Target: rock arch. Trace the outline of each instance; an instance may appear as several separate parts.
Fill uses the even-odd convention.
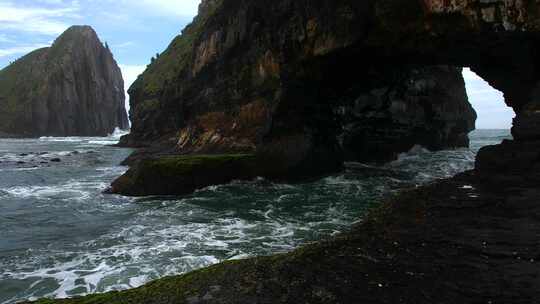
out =
[[[274,163],[275,175],[289,175],[293,172],[307,177],[336,170],[342,163],[342,152],[335,139],[336,122],[327,114],[333,111],[329,102],[336,92],[345,92],[359,76],[369,78],[369,72],[392,68],[446,66],[468,66],[495,88],[504,92],[506,102],[517,114],[512,131],[515,141],[504,143],[505,161],[499,161],[497,148],[486,148],[479,154],[477,167],[484,170],[506,166],[514,155],[523,164],[522,168],[535,168],[537,156],[536,141],[540,139],[539,63],[539,6],[535,1],[521,0],[499,1],[463,0],[448,1],[430,0],[313,1],[309,0],[253,1],[244,0],[203,1],[197,18],[144,73],[130,89],[133,127],[130,135],[122,140],[123,145],[142,146],[184,154],[231,153],[255,153],[267,163]],[[525,149],[536,151],[522,159],[523,153],[512,152]],[[373,88],[368,85],[362,89],[368,92]]]

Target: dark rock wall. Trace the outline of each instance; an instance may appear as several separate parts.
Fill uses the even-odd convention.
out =
[[[124,85],[121,73],[109,49],[102,44],[93,29],[87,26],[74,26],[59,36],[51,47],[35,51],[18,60],[0,72],[0,132],[20,136],[93,136],[110,134],[116,127],[127,129],[129,124],[124,104],[125,100]]]
[[[379,86],[367,93],[361,94],[351,102],[346,101],[337,109],[343,128],[341,142],[347,160],[353,160],[384,162],[395,159],[399,153],[408,151],[416,144],[432,150],[459,147],[467,147],[469,143],[468,133],[475,128],[476,113],[468,101],[461,69],[445,66],[433,66],[431,67],[404,67],[400,68],[390,67],[384,70],[379,67],[368,74],[374,84]],[[354,94],[354,90],[344,95]]]

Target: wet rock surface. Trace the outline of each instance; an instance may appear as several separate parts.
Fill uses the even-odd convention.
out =
[[[261,167],[257,165],[257,161],[254,155],[246,154],[235,154],[233,155],[209,155],[187,156],[163,156],[158,158],[142,160],[135,165],[125,174],[116,180],[106,192],[134,196],[160,195],[165,193],[171,195],[186,195],[204,187],[228,183],[236,179],[253,179],[262,174]]]

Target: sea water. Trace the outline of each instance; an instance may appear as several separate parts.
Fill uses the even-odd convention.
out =
[[[119,141],[120,132],[105,138],[80,138],[0,139],[0,303],[5,304],[45,297],[59,298],[133,288],[160,277],[184,273],[222,261],[290,251],[301,245],[336,234],[362,219],[368,209],[396,191],[428,183],[473,168],[475,155],[482,146],[496,144],[511,135],[507,130],[481,130],[471,133],[471,148],[443,151],[432,153],[418,146],[401,155],[399,160],[383,166],[349,163],[345,172],[307,183],[295,184],[280,184],[261,179],[209,187],[183,197],[161,197],[131,198],[101,194],[112,180],[128,169],[119,165],[132,151],[109,146]]]

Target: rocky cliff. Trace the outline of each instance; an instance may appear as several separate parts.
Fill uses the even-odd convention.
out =
[[[138,79],[130,89],[132,133],[122,139],[122,145],[140,147],[176,154],[254,153],[277,166],[271,176],[289,176],[291,171],[298,175],[313,176],[339,170],[344,159],[363,161],[389,161],[418,143],[435,149],[468,145],[466,134],[474,128],[475,114],[468,102],[459,69],[437,66],[441,64],[460,66],[473,65],[472,56],[481,56],[473,52],[464,54],[461,63],[446,44],[458,43],[459,38],[466,43],[474,43],[474,35],[490,27],[489,23],[453,12],[438,12],[423,2],[378,1],[348,2],[278,1],[270,4],[259,1],[203,1],[198,16],[169,47]],[[436,52],[434,43],[441,44],[442,52]],[[439,38],[449,33],[448,42]]]
[[[41,136],[100,136],[110,134],[117,127],[124,129],[130,128],[124,104],[125,100],[124,86],[121,72],[110,50],[102,44],[94,30],[87,26],[73,26],[56,39],[51,47],[37,50],[19,59],[4,69],[0,71],[0,133],[5,135],[34,137]]]

